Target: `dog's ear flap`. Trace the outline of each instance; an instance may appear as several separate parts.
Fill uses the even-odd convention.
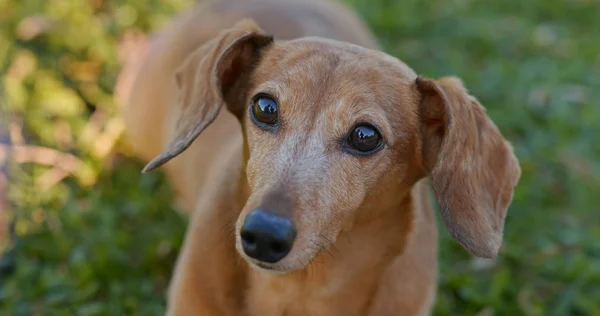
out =
[[[503,137],[496,126],[488,117],[483,106],[473,97],[469,95],[459,79],[454,77],[446,77],[436,81],[419,76],[416,80],[416,87],[421,96],[420,109],[422,140],[423,147],[422,162],[432,181],[432,186],[446,226],[452,236],[472,254],[479,257],[490,258],[496,255],[502,243],[505,218],[507,210],[513,196],[513,191],[520,177],[520,168],[511,146]]]
[[[219,113],[222,106],[226,104],[229,110],[238,117],[242,117],[243,105],[239,102],[244,95],[240,90],[247,81],[252,71],[260,59],[262,50],[273,42],[273,37],[265,34],[252,20],[246,19],[237,23],[231,28],[220,32],[217,37],[200,47],[186,58],[180,67],[176,70],[175,79],[179,92],[179,99],[174,112],[173,130],[166,150],[156,157],[145,166],[142,172],[147,172],[159,167],[187,149],[206,127],[214,121]]]

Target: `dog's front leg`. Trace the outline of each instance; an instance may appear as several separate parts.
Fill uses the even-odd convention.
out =
[[[167,315],[172,316],[192,315],[197,316],[219,316],[240,315],[244,314],[242,305],[245,279],[245,266],[239,262],[239,258],[235,250],[234,225],[236,217],[232,210],[234,205],[217,205],[209,203],[199,203],[192,215],[181,253],[178,259],[168,295],[168,304]],[[222,201],[229,201],[226,199],[216,199]]]

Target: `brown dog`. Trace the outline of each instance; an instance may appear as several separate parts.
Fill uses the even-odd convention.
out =
[[[424,178],[429,176],[445,222],[453,237],[475,256],[493,257],[501,245],[505,215],[521,172],[512,150],[476,99],[468,94],[459,79],[451,77],[434,80],[421,77],[399,60],[376,50],[378,45],[362,23],[345,7],[326,1],[286,0],[212,1],[183,16],[155,37],[140,61],[124,71],[135,81],[121,97],[128,100],[123,110],[128,134],[140,157],[150,160],[146,172],[165,164],[166,171],[187,209],[192,210],[188,231],[169,291],[168,315],[429,315],[435,296],[437,266],[437,232]]]

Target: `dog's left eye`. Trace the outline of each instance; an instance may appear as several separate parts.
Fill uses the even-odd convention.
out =
[[[260,123],[271,126],[276,124],[278,120],[278,106],[277,102],[270,97],[265,95],[258,95],[253,98],[251,106],[251,110],[253,118]]]
[[[382,144],[382,138],[380,134],[376,128],[372,126],[367,124],[363,124],[355,127],[349,135],[347,141],[348,146],[357,152],[361,154],[370,154],[374,152],[379,149]]]

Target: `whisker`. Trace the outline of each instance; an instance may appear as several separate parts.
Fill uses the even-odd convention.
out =
[[[315,252],[315,254],[309,263],[313,269],[316,268],[316,264],[323,264],[324,266],[325,262],[324,259],[318,259],[318,256],[323,248],[323,246],[318,243],[314,241],[312,241],[312,245],[311,245],[307,248],[309,248]]]
[[[324,244],[318,246],[322,247],[321,248],[321,250],[325,251],[331,258],[335,260],[336,259],[332,252],[328,249],[332,249],[339,254],[340,253],[336,246],[335,245],[330,239],[325,236],[321,235],[319,235],[319,239],[320,237],[323,241],[324,239]]]
[[[311,279],[314,273],[312,264],[312,260],[310,260],[309,259],[307,268],[308,272],[308,279]],[[308,255],[306,249],[304,249],[303,252],[306,256],[308,259]]]

